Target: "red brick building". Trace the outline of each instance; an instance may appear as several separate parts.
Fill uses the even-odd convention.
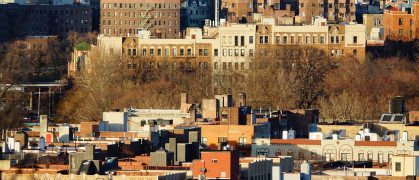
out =
[[[137,1],[131,0],[125,1],[117,0],[119,1],[105,0],[101,1],[100,22],[100,33],[112,36],[128,36],[128,34],[136,34],[138,28],[151,30],[151,35],[160,38],[176,38],[180,37],[180,0],[162,0],[152,1],[141,0]]]
[[[201,175],[201,180],[202,179],[223,179],[238,180],[240,175],[239,172],[239,153],[236,151],[209,151],[207,152],[201,152],[201,160],[193,160],[193,179],[197,179]],[[202,178],[204,176],[205,174],[205,178]]]
[[[403,10],[402,8],[393,8],[389,10],[384,10],[384,37],[387,39],[394,40],[411,41],[419,38],[419,12],[417,12],[419,9],[419,2],[412,2],[412,8]]]

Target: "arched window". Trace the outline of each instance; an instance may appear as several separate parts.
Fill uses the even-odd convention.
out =
[[[293,151],[291,149],[287,151],[287,156],[293,156]]]
[[[278,156],[281,156],[281,150],[279,149],[277,149],[275,153],[277,157]]]

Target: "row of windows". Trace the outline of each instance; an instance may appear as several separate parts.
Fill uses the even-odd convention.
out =
[[[138,16],[137,12],[119,12],[119,15],[118,12],[102,12],[102,17],[134,17],[134,18]],[[164,17],[172,17],[172,13],[170,12],[154,12],[154,14],[153,18],[157,18]],[[139,15],[139,17],[144,18],[151,18],[150,12],[149,14],[148,12],[146,13],[140,12]],[[178,13],[176,11],[174,14],[174,17],[178,17]],[[112,15],[113,13],[113,16]]]
[[[221,68],[224,70],[228,70],[226,69],[233,70],[233,62],[223,62]],[[234,62],[234,70],[241,70],[239,69],[244,70],[245,68],[245,63],[243,62]],[[214,62],[213,67],[214,70],[219,70],[219,64],[218,62]],[[224,122],[224,119],[223,120]]]
[[[113,29],[113,34],[126,34],[128,33],[133,34],[131,33],[137,34],[137,31],[134,29]],[[103,29],[103,34],[112,34],[112,29]],[[167,29],[167,33],[168,35],[172,35],[172,29]],[[177,29],[174,29],[174,34],[175,36],[178,32]],[[163,31],[164,31],[165,30],[160,30]],[[165,32],[161,32],[163,33]]]
[[[178,4],[173,4],[159,3],[151,4],[149,3],[145,4],[139,3],[141,4],[131,3],[103,3],[102,5],[103,9],[117,9],[117,8],[121,9],[123,8],[128,9],[147,8],[153,8],[154,6],[154,9],[167,9],[165,8],[171,9],[173,6],[174,10],[178,8]]]
[[[302,44],[303,38],[303,36],[299,36],[298,35],[297,40],[294,35],[289,36],[287,35],[283,35],[281,40],[281,36],[276,36],[276,44],[285,44],[289,43],[292,44],[299,43],[297,44]],[[318,36],[316,35],[312,36],[305,36],[305,44],[318,44],[316,43],[324,44],[325,42],[325,36],[321,35],[320,38],[320,42],[318,42]],[[262,41],[262,39],[259,40]],[[265,40],[267,39],[266,37]]]
[[[358,153],[358,161],[373,161],[374,159],[373,152],[368,152],[365,158],[365,154],[363,152],[359,152],[361,153]],[[325,153],[324,156],[325,161],[329,162],[332,161],[336,161],[335,154],[336,153]],[[341,161],[352,161],[352,154],[350,153],[341,153],[340,155]],[[291,150],[286,151],[283,155],[281,150],[277,150],[275,155],[278,156],[286,155],[289,156],[294,156],[294,152]],[[384,163],[383,154],[382,152],[379,152],[377,157],[376,162],[380,163]],[[304,159],[305,155],[304,151],[298,151],[298,158],[300,159]],[[393,155],[392,153],[388,153],[388,162],[391,163]],[[317,158],[317,153],[314,151],[310,154],[311,158]]]
[[[118,20],[120,21],[115,20],[114,21],[113,25],[115,26],[120,25],[118,26],[126,25],[133,26],[137,26],[137,20],[131,21],[133,20]],[[155,20],[154,23],[154,25],[157,25],[162,26],[160,25],[166,26],[166,22],[165,20],[163,21],[159,20]],[[102,25],[112,25],[112,21],[110,20],[103,20],[102,23],[103,21]],[[138,25],[145,25],[147,21],[141,21],[143,20],[139,21]],[[167,26],[172,26],[172,21],[170,20],[167,21]],[[178,26],[178,22],[176,19],[174,22],[174,26]],[[73,22],[73,20],[71,20],[71,25]],[[68,25],[68,21],[67,19],[67,23]],[[86,22],[87,24],[87,19]]]
[[[145,70],[149,70],[147,69],[153,70],[156,68],[159,70],[166,69],[166,70],[170,68],[175,69],[179,68],[181,70],[185,70],[185,67],[187,70],[191,70],[192,68],[192,63],[190,62],[179,62],[179,67],[177,66],[177,62],[171,62],[173,63],[165,62],[166,63],[161,62],[157,62],[157,67],[155,66],[155,62],[145,62],[145,61],[141,63],[142,65],[142,69]],[[134,69],[141,68],[141,66],[139,63],[137,66],[137,62],[128,62],[127,64],[127,68],[130,69]],[[207,70],[208,68],[208,62],[199,62],[198,67],[199,69],[203,69]]]
[[[239,137],[238,141],[238,145],[246,145],[247,143],[247,138],[245,137]],[[218,143],[227,143],[227,137],[218,137]],[[207,145],[207,137],[201,137],[201,144],[206,145]]]
[[[178,54],[177,48],[172,48],[171,54],[170,52],[170,48],[165,48],[164,51],[164,56],[184,56],[186,55],[188,56],[192,56],[192,49],[190,48],[187,49],[185,54],[185,50],[184,48],[180,48],[179,51],[179,55]],[[143,49],[142,50],[142,56],[153,56],[157,55],[158,56],[163,56],[163,50],[160,48],[157,49],[157,53],[155,54],[155,49],[153,48],[148,49],[148,53],[146,48],[145,48]],[[208,56],[209,54],[209,53],[208,49],[199,49],[198,52],[198,56]]]
[[[403,18],[399,18],[399,24],[400,26],[403,25]],[[413,24],[413,19],[410,19],[410,26],[413,26],[414,22]]]
[[[30,14],[49,15],[59,15],[57,14],[66,15],[75,15],[80,14],[82,16],[88,16],[88,11],[84,10],[65,10],[42,10],[34,9],[30,10],[21,10],[26,12],[21,12],[27,14],[32,13]]]
[[[245,46],[245,36],[234,36],[234,45],[237,46]],[[228,44],[233,44],[233,36],[222,36],[222,41],[225,45],[226,41],[227,40],[228,40]],[[249,44],[253,44],[253,36],[249,36],[248,39]]]

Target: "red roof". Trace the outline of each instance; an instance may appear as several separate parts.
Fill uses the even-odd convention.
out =
[[[395,141],[355,141],[355,146],[397,146],[397,142]]]
[[[271,144],[286,144],[303,145],[321,145],[321,140],[317,140],[301,139],[271,139]]]

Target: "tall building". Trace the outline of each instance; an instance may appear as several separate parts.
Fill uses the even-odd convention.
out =
[[[178,38],[181,36],[180,31],[180,0],[160,0],[151,2],[144,0],[132,0],[124,1],[120,0],[116,1],[108,0],[101,1],[100,20],[100,33],[111,36],[127,36],[131,34],[137,34],[139,29],[143,29],[150,30],[151,36],[164,39],[167,38]]]
[[[0,41],[6,41],[10,39],[18,38],[28,36],[42,36],[57,35],[66,36],[69,32],[74,31],[80,33],[87,33],[92,31],[92,7],[82,5],[78,6],[72,5],[30,5],[8,4],[0,4]]]

